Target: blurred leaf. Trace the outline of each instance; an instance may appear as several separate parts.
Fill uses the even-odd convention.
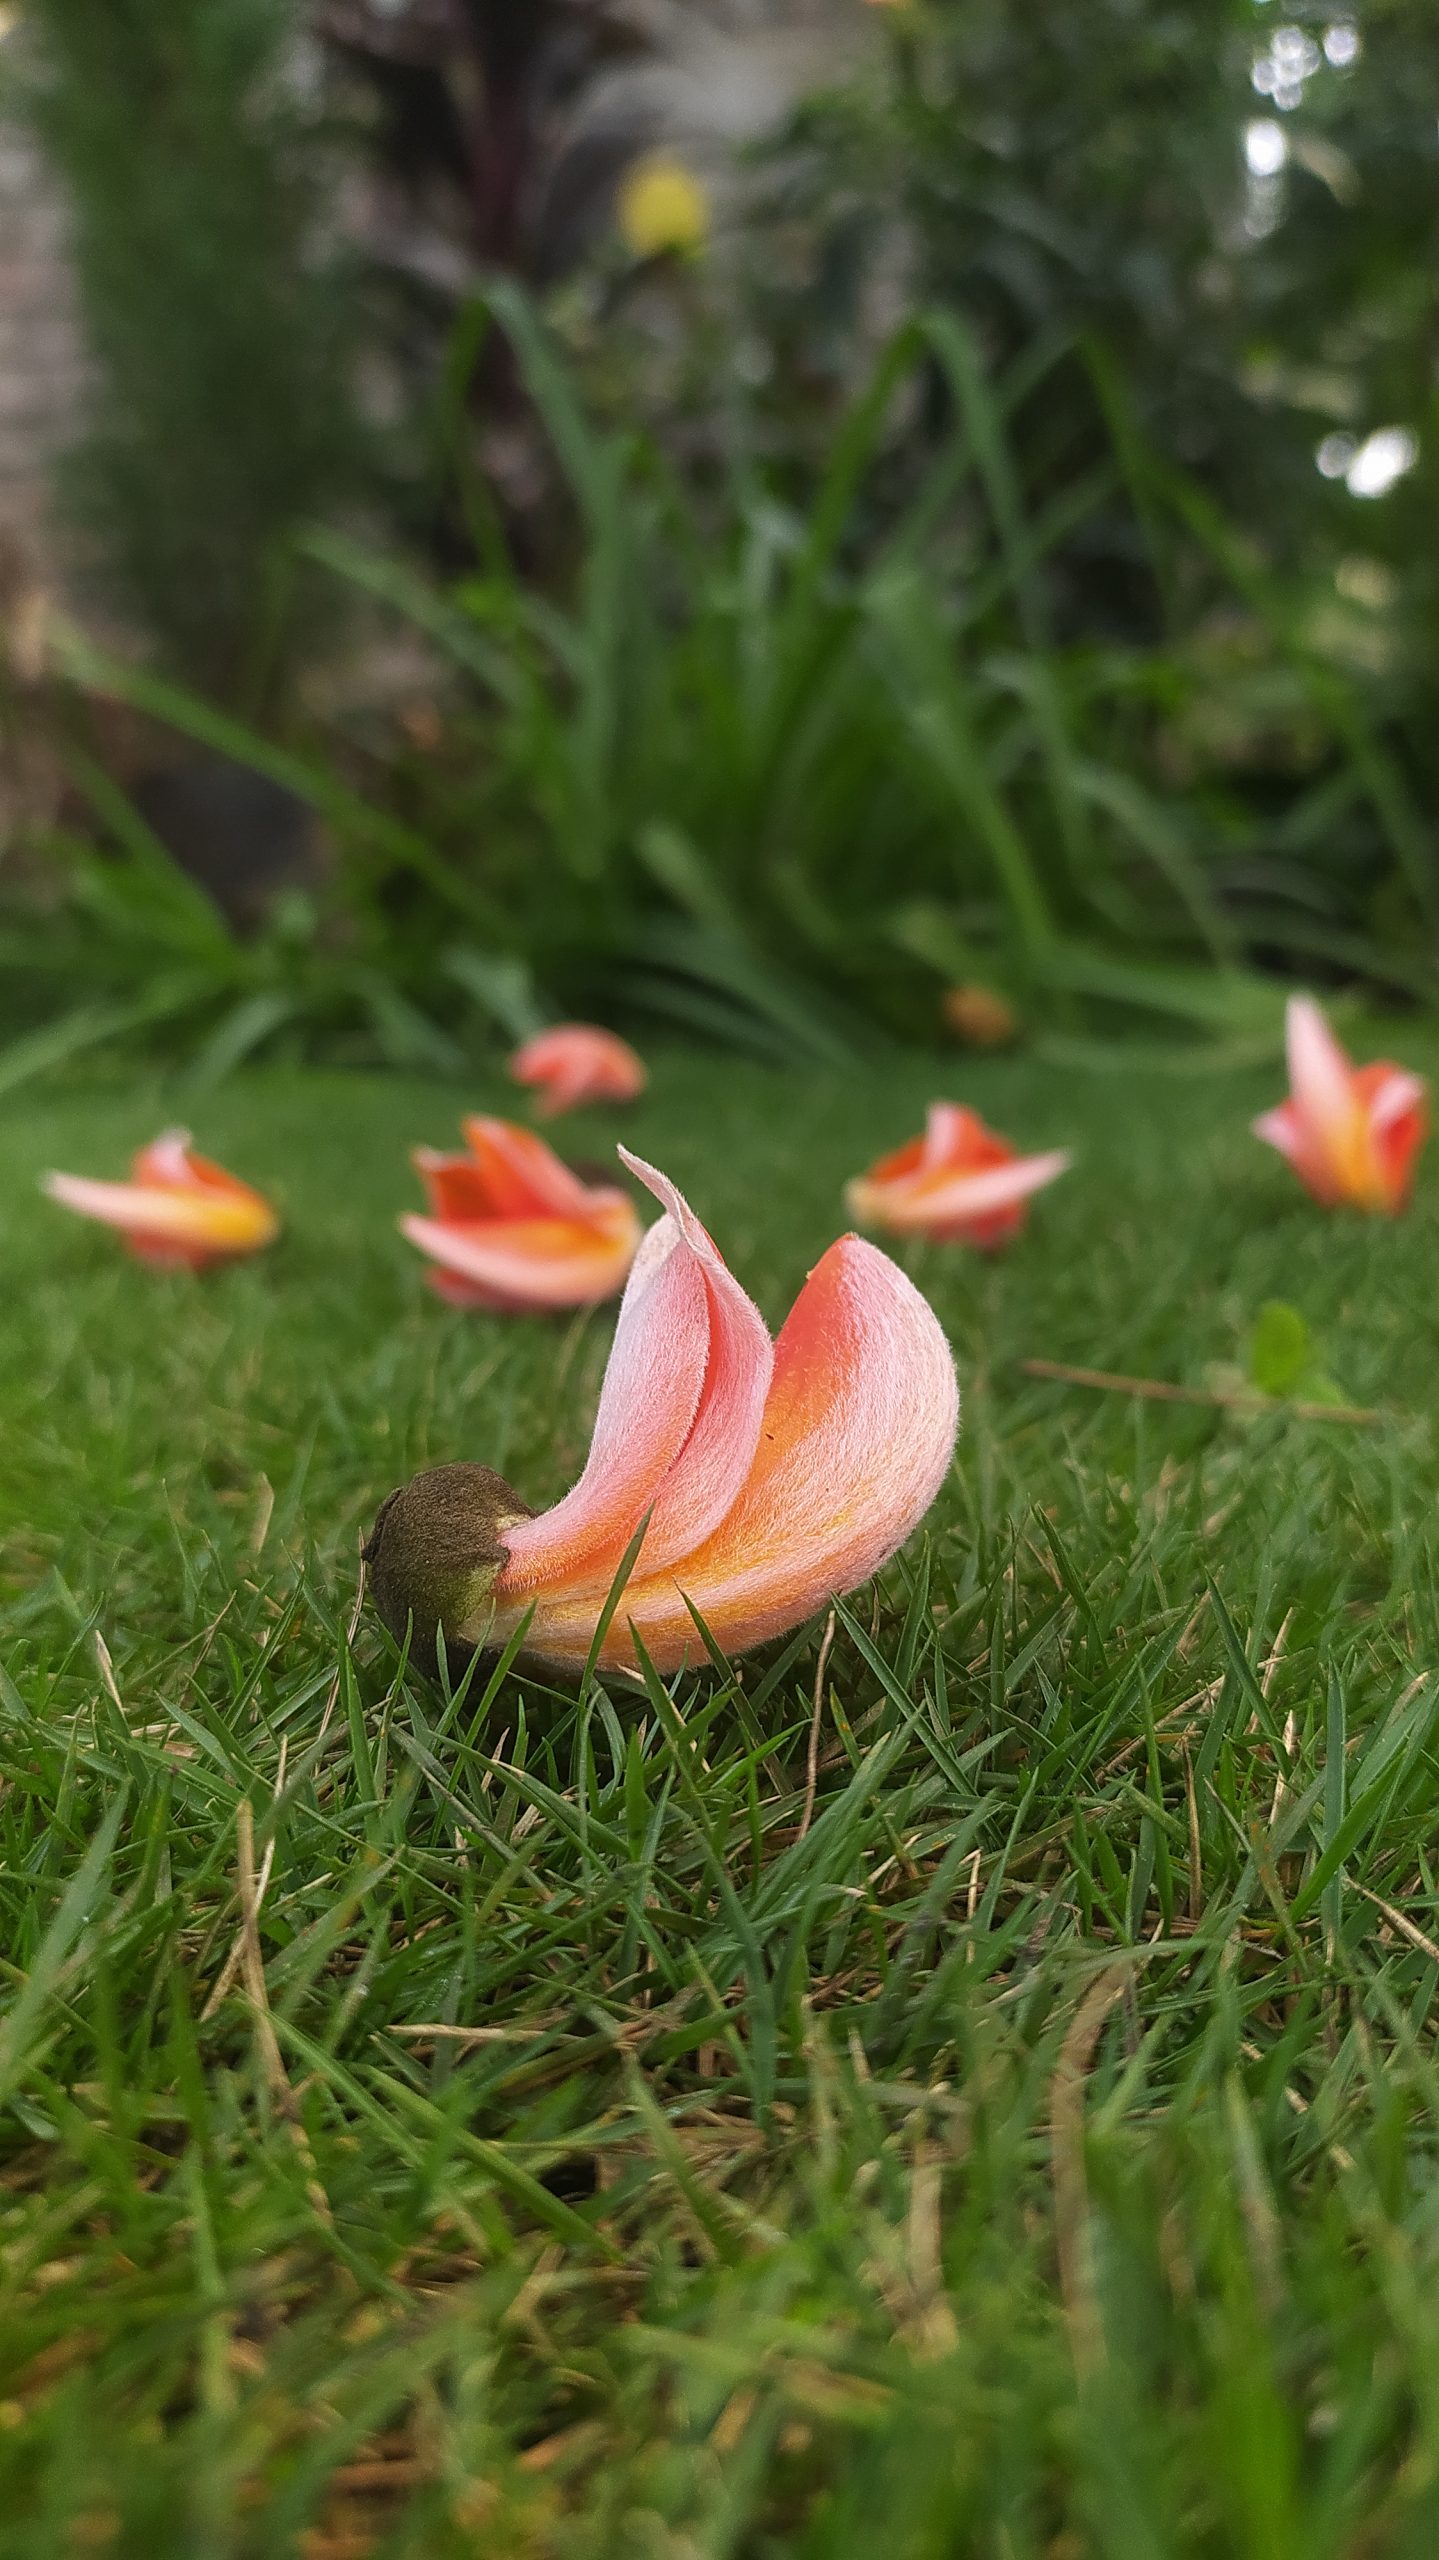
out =
[[[1269,1300],[1260,1309],[1252,1332],[1249,1353],[1249,1373],[1254,1386],[1263,1393],[1280,1398],[1294,1394],[1312,1366],[1314,1351],[1308,1324],[1297,1308],[1285,1301]]]
[[[465,946],[446,955],[446,971],[482,1008],[507,1036],[520,1043],[544,1028],[545,1016],[530,970],[524,961],[511,955],[483,953]]]

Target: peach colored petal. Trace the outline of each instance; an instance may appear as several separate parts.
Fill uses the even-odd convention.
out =
[[[497,1219],[465,1224],[407,1214],[399,1218],[400,1229],[440,1270],[486,1294],[480,1301],[516,1310],[544,1310],[596,1303],[614,1294],[624,1280],[636,1248],[640,1228],[631,1203],[625,1200],[585,1221],[549,1218]]]
[[[851,1236],[831,1248],[811,1276],[781,1335],[752,1464],[740,1494],[710,1537],[661,1573],[641,1572],[630,1584],[606,1638],[604,1661],[634,1663],[633,1627],[661,1672],[674,1671],[701,1651],[686,1599],[692,1600],[721,1644],[736,1651],[801,1624],[833,1594],[849,1592],[884,1564],[924,1516],[948,1469],[957,1421],[958,1394],[951,1354],[932,1310],[897,1267],[871,1245]],[[594,1635],[595,1600],[577,1601],[564,1586],[542,1585],[522,1601],[511,1597],[508,1570],[497,1587],[496,1640],[516,1625],[528,1598],[536,1605],[526,1648],[537,1658],[564,1668],[582,1664]],[[504,1540],[513,1551],[521,1530]]]
[[[628,1100],[643,1092],[648,1077],[637,1053],[615,1035],[594,1025],[570,1024],[552,1027],[524,1044],[509,1061],[514,1080],[540,1089],[539,1109],[549,1117],[589,1100]]]
[[[244,1185],[198,1185],[193,1189],[147,1184],[120,1184],[53,1173],[45,1176],[41,1187],[62,1206],[121,1231],[139,1250],[153,1249],[166,1258],[199,1254],[206,1258],[248,1253],[272,1241],[278,1230],[278,1218],[268,1202]]]
[[[646,1571],[655,1571],[708,1536],[735,1499],[753,1459],[773,1363],[773,1348],[763,1320],[674,1186],[655,1169],[621,1148],[622,1159],[665,1205],[666,1214],[644,1238],[621,1309],[587,1464],[577,1484],[550,1512],[522,1523],[508,1538],[502,1590],[516,1600],[562,1585],[571,1595],[596,1589],[602,1599],[641,1520],[649,1512],[642,1556]]]
[[[1072,1159],[1068,1151],[1054,1150],[973,1173],[934,1172],[887,1186],[860,1177],[847,1187],[846,1198],[852,1214],[864,1222],[901,1234],[929,1235],[939,1240],[953,1239],[1026,1201],[1068,1169]]]

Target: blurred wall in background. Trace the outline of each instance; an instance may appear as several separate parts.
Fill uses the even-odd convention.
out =
[[[7,579],[16,577],[18,560],[29,560],[37,576],[55,575],[58,537],[50,513],[50,465],[73,431],[77,408],[85,398],[86,362],[66,251],[66,210],[59,183],[53,178],[31,133],[11,119],[0,119],[0,551],[8,562]]]

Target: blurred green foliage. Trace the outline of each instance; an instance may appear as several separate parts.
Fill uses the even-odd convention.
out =
[[[75,267],[96,376],[71,459],[72,492],[96,560],[181,673],[208,692],[254,703],[274,684],[281,644],[301,638],[288,609],[286,543],[303,517],[343,495],[356,442],[344,362],[348,299],[318,241],[324,185],[291,0],[26,0],[23,99],[67,185]]]
[[[208,748],[248,760],[321,812],[341,860],[330,891],[249,943],[154,894],[159,856],[88,790],[111,854],[62,849],[74,890],[62,936],[48,915],[0,942],[38,1057],[72,1036],[39,989],[84,988],[83,1031],[133,1009],[214,1064],[276,1041],[405,1063],[454,1055],[556,1008],[665,1019],[764,1055],[822,1057],[877,1036],[933,1036],[946,983],[974,977],[1003,991],[1054,1049],[1119,1028],[1272,1045],[1276,974],[1356,978],[1421,1001],[1436,992],[1438,768],[1426,693],[1436,615],[1432,350],[1439,313],[1439,52],[1419,0],[1276,11],[1270,0],[1205,0],[1199,7],[921,0],[874,14],[875,47],[849,78],[802,108],[705,259],[628,261],[609,243],[540,310],[503,279],[475,294],[414,420],[436,502],[429,541],[391,550],[336,530],[344,457],[333,306],[304,261],[303,179],[274,188],[269,231],[195,233],[194,275],[266,273],[223,328],[257,332],[252,394],[218,434],[215,411],[173,417],[145,376],[125,454],[159,499],[172,448],[190,469],[149,569],[196,620],[186,690],[102,658],[74,634],[60,653],[70,688],[121,696]],[[421,642],[420,728],[289,702],[264,728],[217,716],[215,634],[254,629],[280,545],[307,593],[349,598],[361,631]],[[237,119],[232,207],[288,158],[296,111],[274,83],[285,0],[164,16],[196,97],[269,66],[260,123]],[[57,84],[50,105],[85,202],[121,164],[121,109]],[[145,296],[125,301],[143,223],[91,263],[120,382],[143,377]],[[42,0],[52,46],[103,59],[95,0]],[[167,256],[190,161],[165,148],[152,204]],[[1385,427],[1407,436],[1389,486],[1366,499],[1358,459]],[[201,291],[170,317],[204,349],[214,313]],[[125,152],[154,114],[131,88]],[[134,890],[130,930],[96,918]]]
[[[1225,780],[1250,817],[1273,811],[1276,842],[1242,847],[1229,886],[1238,902],[1293,888],[1317,916],[1397,939],[1400,908],[1432,925],[1439,870],[1428,825],[1422,855],[1400,864],[1372,806],[1339,790],[1320,844],[1299,847],[1301,879],[1285,881],[1283,830],[1295,793],[1336,762],[1302,716],[1295,655],[1343,670],[1401,755],[1411,790],[1433,808],[1439,780],[1428,694],[1438,611],[1439,429],[1432,355],[1439,318],[1439,43],[1429,0],[1294,0],[1083,0],[921,0],[882,13],[886,67],[811,102],[788,135],[756,233],[753,287],[776,421],[816,409],[815,385],[849,382],[874,311],[904,305],[962,311],[994,372],[1043,347],[1055,356],[1009,419],[1015,467],[1032,507],[1051,503],[1094,469],[1110,474],[1106,493],[1046,559],[1043,582],[1062,637],[1182,650],[1166,689],[1175,747]],[[1354,494],[1344,475],[1370,437],[1396,427],[1415,441],[1416,465],[1375,499]],[[951,409],[938,382],[897,441],[892,467],[916,471],[950,431]]]

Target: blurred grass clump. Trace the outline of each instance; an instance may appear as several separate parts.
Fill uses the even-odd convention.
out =
[[[38,0],[42,123],[76,191],[78,252],[103,372],[88,460],[157,644],[150,664],[52,624],[48,682],[33,687],[71,782],[69,815],[48,840],[45,897],[10,896],[0,957],[25,1042],[0,1079],[132,1030],[221,1072],[256,1048],[438,1067],[561,1007],[666,1021],[763,1056],[816,1059],[940,1027],[946,987],[976,982],[1061,1041],[1126,1031],[1272,1042],[1275,970],[1430,996],[1439,899],[1423,684],[1434,615],[1429,355],[1439,274],[1439,60],[1414,0],[1278,23],[1254,0],[1136,14],[1118,0],[981,11],[951,0],[874,12],[834,50],[833,76],[721,190],[685,248],[644,255],[600,205],[563,267],[525,248],[522,212],[545,193],[546,78],[596,44],[594,12],[539,11],[520,44],[476,10],[467,73],[486,107],[466,128],[475,253],[468,285],[432,290],[398,415],[357,481],[359,351],[395,362],[395,325],[319,245],[316,113],[306,156],[295,49],[326,31],[291,0],[101,21],[88,0]],[[259,769],[324,827],[325,859],[299,890],[238,931],[189,883],[163,888],[169,848],[122,813],[99,707],[121,702],[152,741]]]

